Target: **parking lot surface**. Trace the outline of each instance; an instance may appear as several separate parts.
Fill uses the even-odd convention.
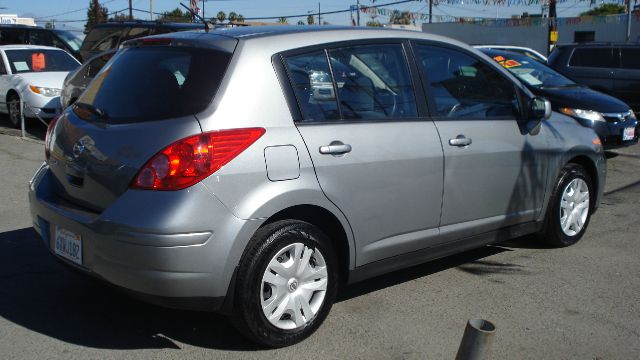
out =
[[[585,236],[576,246],[552,250],[528,238],[479,249],[355,284],[342,291],[325,324],[310,339],[289,348],[273,350],[259,348],[244,340],[223,317],[212,314],[171,310],[149,305],[130,298],[98,281],[68,271],[50,255],[32,229],[26,196],[27,182],[44,157],[43,144],[36,140],[22,140],[9,131],[0,131],[0,164],[2,184],[0,197],[0,359],[151,359],[246,358],[405,359],[449,359],[455,356],[467,319],[479,317],[492,321],[498,327],[492,349],[492,359],[638,359],[640,352],[640,145],[610,153],[606,191],[600,208],[593,217]]]

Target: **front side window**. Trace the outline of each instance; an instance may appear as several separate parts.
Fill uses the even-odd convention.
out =
[[[418,45],[417,50],[419,61],[428,89],[428,94],[434,102],[435,109],[431,109],[432,115],[438,118],[474,119],[509,119],[520,118],[519,103],[515,86],[511,81],[489,65],[476,58],[456,50],[436,46]]]
[[[640,69],[640,48],[621,48],[621,67],[624,69]]]
[[[618,63],[615,56],[614,48],[606,47],[601,48],[576,48],[573,53],[570,60],[569,65],[577,67],[613,68],[618,67]]]
[[[64,51],[60,50],[36,49],[30,50],[4,50],[13,74],[31,72],[66,72],[75,70],[79,64],[73,57]]]
[[[82,43],[82,40],[81,40],[71,32],[63,30],[54,30],[55,34],[57,34],[60,39],[71,49],[74,51],[78,51],[79,50]],[[55,44],[57,39],[54,36],[54,44]],[[57,45],[56,45],[56,46],[61,47]]]
[[[52,36],[50,32],[46,31],[38,31],[32,30],[30,33],[30,44],[34,45],[49,46],[54,46]]]

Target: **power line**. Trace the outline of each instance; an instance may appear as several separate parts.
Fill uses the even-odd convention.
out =
[[[54,17],[59,16],[61,16],[78,12],[88,10],[89,8],[90,7],[85,7],[85,8],[73,10],[61,13],[51,15],[36,17],[35,20],[45,19]],[[112,2],[117,1],[115,0],[108,0],[104,2],[100,5],[105,5]]]
[[[310,14],[306,13],[305,14],[301,14],[282,16],[258,17],[245,17],[245,20],[267,20],[285,18],[298,18],[300,17],[305,18]],[[405,3],[414,2],[418,2],[421,0],[404,0],[388,3],[383,4],[368,6],[361,6],[361,8],[376,8],[388,6]],[[323,15],[343,13],[351,12],[351,9],[344,10],[338,10],[334,11],[322,12]]]

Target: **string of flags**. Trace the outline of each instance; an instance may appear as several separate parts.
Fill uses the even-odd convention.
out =
[[[468,17],[457,17],[449,15],[440,15],[432,14],[432,22],[452,22],[481,25],[485,26],[506,27],[543,26],[548,26],[550,19],[538,17],[496,19],[492,18]],[[620,14],[618,15],[588,16],[576,17],[557,18],[557,24],[560,26],[567,25],[586,24],[601,23],[614,24],[626,23],[627,19],[627,14]],[[401,13],[409,18],[413,21],[424,21],[429,19],[429,13],[407,12],[391,9],[365,7],[361,7],[361,13],[377,16],[390,16]],[[530,2],[539,2],[539,0],[509,0],[509,2],[519,1]],[[637,12],[632,15],[640,22],[640,12]],[[493,2],[494,0],[476,0],[478,1]],[[571,0],[555,0],[559,3]],[[456,0],[445,0],[448,1],[458,1]],[[495,0],[497,3],[502,0]],[[475,0],[467,1],[472,2]]]

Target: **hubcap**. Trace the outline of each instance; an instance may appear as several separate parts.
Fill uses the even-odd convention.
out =
[[[584,226],[589,212],[589,190],[586,183],[583,179],[577,178],[571,181],[565,188],[562,193],[562,197],[560,205],[560,222],[563,233],[569,236],[574,236],[580,232]]]
[[[301,243],[294,243],[283,248],[271,259],[263,275],[261,286],[261,304],[264,314],[270,323],[280,329],[293,329],[303,326],[311,320],[321,308],[325,297],[328,279],[328,274],[324,258],[318,249],[313,249]]]

